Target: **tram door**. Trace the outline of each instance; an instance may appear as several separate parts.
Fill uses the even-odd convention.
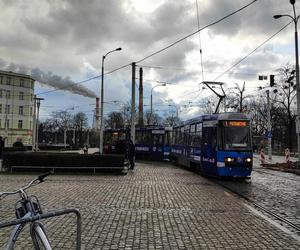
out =
[[[217,167],[216,169],[217,163],[217,127],[215,126],[211,126],[212,124],[204,124],[207,122],[203,122],[202,147],[202,162],[203,170],[204,174],[211,175],[216,175],[217,171]]]

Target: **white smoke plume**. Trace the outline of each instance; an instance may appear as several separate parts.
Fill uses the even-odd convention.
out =
[[[84,86],[79,84],[77,84],[68,77],[63,77],[56,75],[51,72],[44,72],[40,69],[36,68],[31,69],[25,66],[12,63],[8,63],[2,59],[0,57],[0,69],[6,71],[11,71],[17,73],[25,74],[29,75],[35,80],[41,84],[47,85],[59,90],[72,92],[72,93],[88,97],[95,98],[98,96],[93,92]]]

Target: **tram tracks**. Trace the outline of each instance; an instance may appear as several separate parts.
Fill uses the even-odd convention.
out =
[[[287,179],[288,180],[295,181],[299,182],[300,181],[300,177],[299,179],[293,178],[287,178],[283,176],[268,172],[269,171],[265,171],[261,169],[253,168],[253,171],[260,173],[261,173],[274,176]]]
[[[278,213],[274,212],[273,211],[258,203],[254,200],[244,195],[232,188],[216,180],[214,182],[226,189],[232,193],[245,200],[254,207],[263,212],[271,216],[282,223],[286,224],[287,225],[291,228],[292,228],[295,233],[299,234],[300,232],[300,226],[297,222],[297,224],[287,219],[282,216],[278,215]]]

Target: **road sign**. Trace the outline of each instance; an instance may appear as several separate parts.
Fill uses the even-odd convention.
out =
[[[266,131],[265,136],[267,138],[272,138],[272,132],[270,131]]]

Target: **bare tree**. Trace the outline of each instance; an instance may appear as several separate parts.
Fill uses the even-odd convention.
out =
[[[282,115],[277,117],[276,123],[278,123],[278,118],[282,121],[286,128],[286,132],[288,139],[288,144],[289,148],[293,148],[293,135],[295,131],[295,124],[296,114],[295,110],[296,103],[295,98],[296,100],[296,90],[294,80],[295,74],[295,70],[292,69],[291,65],[287,65],[278,69],[279,79],[276,83],[275,95],[273,101],[281,106],[283,112],[278,113]]]
[[[124,128],[125,122],[124,124],[123,114],[120,112],[110,112],[107,119],[105,119],[105,127],[108,128]]]
[[[78,130],[79,138],[79,144],[82,145],[83,143],[83,137],[82,139],[83,134],[83,130],[87,128],[88,126],[88,119],[85,113],[81,112],[75,114],[73,118],[73,122],[74,128],[77,132]]]

